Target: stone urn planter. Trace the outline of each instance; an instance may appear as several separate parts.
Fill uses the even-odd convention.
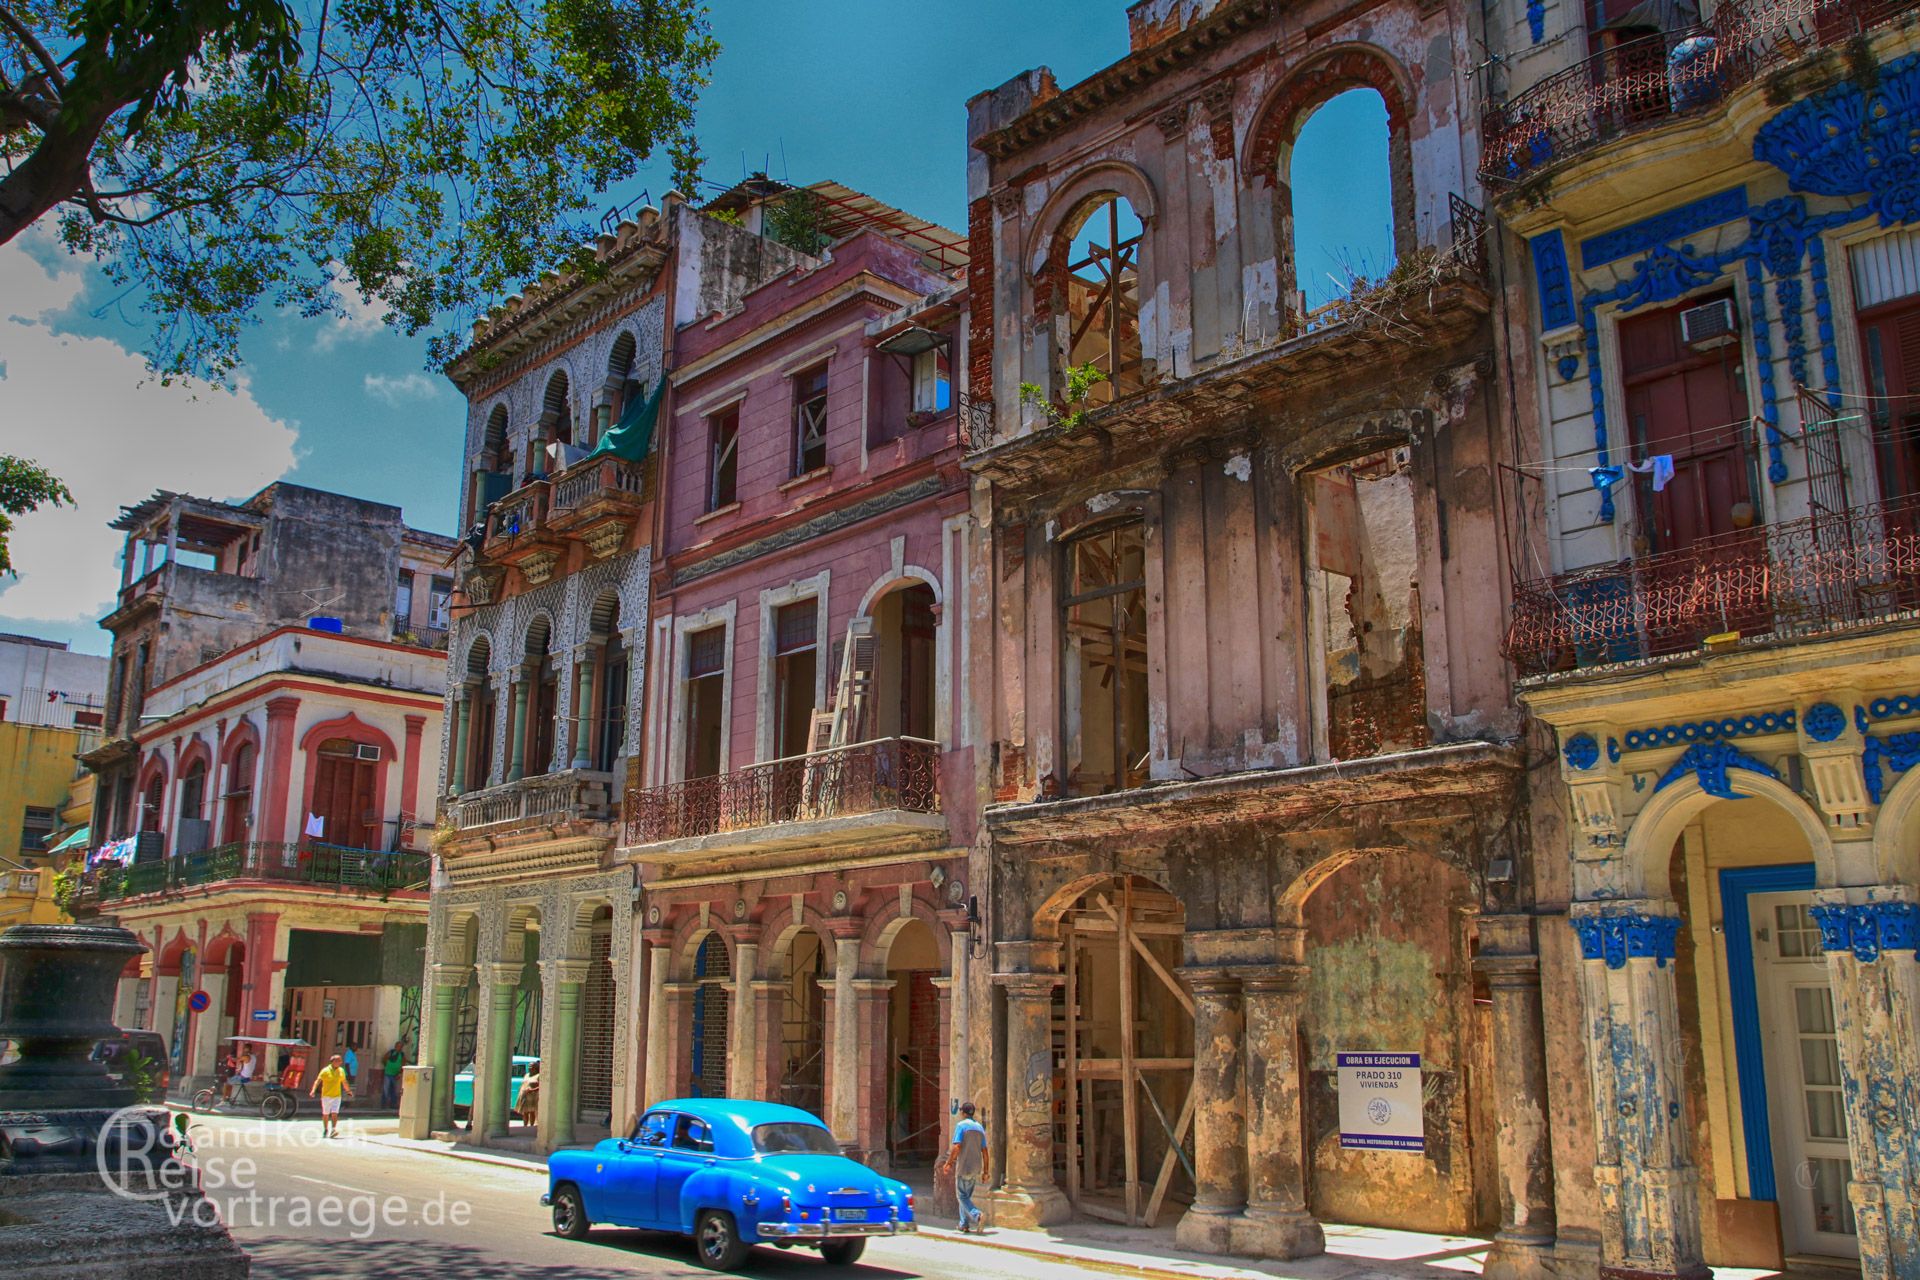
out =
[[[0,1037],[19,1051],[19,1061],[0,1067],[0,1111],[70,1108],[115,1108],[135,1102],[132,1090],[119,1084],[91,1055],[95,1042],[116,1032],[111,1016],[118,980],[130,960],[143,954],[146,948],[131,932],[117,927],[90,925],[21,925],[0,933]]]

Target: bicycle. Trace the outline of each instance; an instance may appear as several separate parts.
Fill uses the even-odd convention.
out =
[[[275,1080],[265,1081],[235,1081],[231,1097],[222,1098],[219,1088],[204,1088],[193,1095],[192,1104],[196,1110],[216,1111],[228,1106],[249,1107],[257,1105],[263,1119],[280,1120],[293,1116],[298,1110],[298,1097]]]

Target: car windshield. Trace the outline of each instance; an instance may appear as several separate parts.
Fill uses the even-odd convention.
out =
[[[822,1126],[800,1122],[780,1122],[755,1126],[752,1131],[754,1149],[761,1154],[803,1153],[837,1155],[839,1149],[830,1132]]]

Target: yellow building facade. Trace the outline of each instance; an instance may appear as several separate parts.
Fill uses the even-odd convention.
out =
[[[76,754],[98,736],[84,729],[0,721],[0,928],[23,923],[56,923],[66,916],[53,899],[54,858],[51,851],[71,812],[77,812],[72,792],[76,782]]]

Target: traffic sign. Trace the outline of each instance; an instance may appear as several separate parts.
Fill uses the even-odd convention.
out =
[[[203,989],[197,989],[189,995],[188,1003],[191,1010],[197,1013],[206,1011],[210,1007],[211,1001],[209,994]]]
[[[277,1020],[277,1012],[273,1010],[254,1010],[251,1016],[253,1021],[263,1023],[269,1023]]]

